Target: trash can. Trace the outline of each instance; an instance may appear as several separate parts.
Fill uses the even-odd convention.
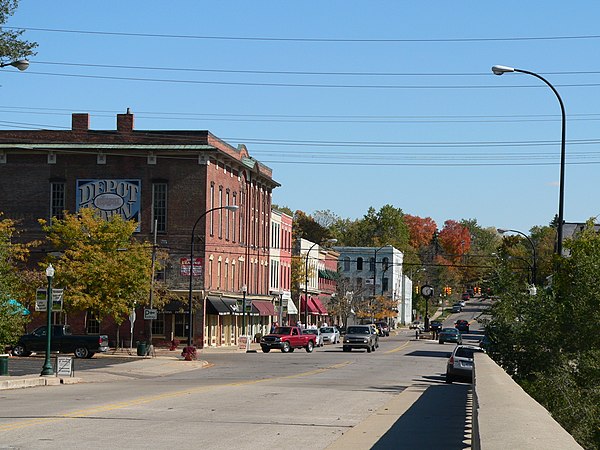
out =
[[[8,363],[9,355],[7,354],[0,354],[0,376],[7,376],[9,375],[8,370]]]
[[[148,347],[146,342],[138,342],[137,347],[137,355],[140,356],[146,356],[148,353]]]

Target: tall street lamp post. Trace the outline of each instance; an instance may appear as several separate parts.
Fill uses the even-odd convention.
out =
[[[16,68],[20,71],[24,71],[28,68],[30,64],[28,60],[24,59],[20,60],[18,60],[6,63],[1,63],[0,61],[0,68],[5,68],[3,67],[11,66]]]
[[[46,274],[48,283],[47,292],[47,316],[46,339],[46,351],[44,364],[40,376],[53,376],[53,370],[50,358],[51,352],[51,347],[52,325],[51,321],[52,307],[52,282],[55,272],[55,270],[50,263],[46,269]]]
[[[193,226],[191,234],[190,255],[190,265],[189,282],[188,305],[189,310],[188,313],[188,339],[187,346],[193,346],[193,315],[192,308],[193,288],[194,244],[195,230],[200,221],[208,214],[216,210],[225,209],[231,211],[236,211],[239,207],[236,205],[229,205],[225,206],[217,207],[208,210],[201,214],[196,221]]]
[[[526,238],[531,246],[532,250],[532,257],[533,259],[531,269],[532,284],[536,286],[537,274],[537,258],[536,249],[534,244],[531,238],[524,233],[520,231],[511,229],[498,229],[497,231],[501,234],[508,233],[506,232],[511,232],[519,234]]]
[[[305,298],[304,321],[305,328],[308,324],[308,284],[309,280],[308,273],[308,262],[310,253],[314,247],[318,245],[318,243],[314,243],[309,249],[306,255],[305,262]],[[335,244],[337,241],[337,239],[328,239],[321,245],[331,244]]]
[[[509,67],[498,65],[492,66],[492,72],[496,75],[501,75],[508,72],[518,72],[527,74],[536,77],[546,84],[554,93],[560,105],[562,120],[560,171],[559,192],[559,204],[558,219],[557,240],[556,253],[560,256],[562,256],[563,227],[564,223],[564,187],[565,167],[566,151],[565,153],[566,139],[566,115],[563,101],[557,90],[555,88],[548,80],[536,73],[530,71]]]

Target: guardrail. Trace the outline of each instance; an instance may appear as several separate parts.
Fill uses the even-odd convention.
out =
[[[472,450],[503,450],[507,449],[532,450],[566,450],[583,448],[551,416],[548,411],[532,398],[500,367],[485,353],[475,353],[473,378],[473,417]]]

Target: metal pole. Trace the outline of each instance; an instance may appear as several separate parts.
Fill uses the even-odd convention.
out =
[[[193,225],[191,234],[190,253],[190,266],[189,281],[188,304],[188,339],[187,346],[193,346],[193,314],[192,310],[193,300],[193,270],[194,242],[195,230],[201,219],[211,212],[222,209],[228,209],[234,211],[238,209],[238,205],[227,205],[209,209],[200,215]]]
[[[46,335],[47,333],[46,342],[46,351],[44,363],[41,374],[41,376],[53,376],[53,368],[51,362],[51,347],[52,325],[51,319],[52,309],[52,282],[54,274],[54,269],[51,264],[50,264],[46,270],[47,279],[48,283],[47,292],[47,322]]]
[[[304,322],[304,326],[307,327],[308,323],[308,280],[309,282],[308,275],[308,261],[311,250],[317,245],[317,243],[313,243],[313,244],[309,249],[306,256],[305,261],[305,299]]]
[[[157,241],[157,219],[155,219],[154,224],[154,231],[152,252],[151,269],[151,282],[149,300],[150,305],[150,309],[153,309],[153,296],[154,292],[155,270],[156,259]],[[152,320],[149,320],[149,345],[152,346],[152,341],[153,337],[152,332]]]
[[[563,227],[564,223],[564,187],[566,151],[566,114],[564,104],[560,95],[554,86],[547,80],[539,74],[526,70],[502,66],[493,66],[492,71],[497,75],[509,72],[518,72],[527,74],[536,77],[547,85],[553,92],[558,100],[560,106],[562,122],[561,127],[561,146],[560,169],[559,192],[559,206],[558,217],[557,240],[556,253],[560,256],[562,256]]]
[[[246,324],[246,293],[247,289],[245,285],[242,287],[243,299],[243,311],[242,318],[243,316],[242,326],[242,330],[244,335],[247,335]]]

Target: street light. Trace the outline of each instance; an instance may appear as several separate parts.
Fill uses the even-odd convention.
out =
[[[536,249],[534,244],[530,237],[524,233],[520,231],[511,229],[498,229],[497,231],[501,234],[508,233],[506,232],[511,232],[519,234],[526,238],[530,245],[532,249],[533,263],[531,267],[532,284],[535,285],[537,277],[537,260]]]
[[[3,68],[8,66],[12,66],[16,68],[20,71],[24,71],[28,68],[30,64],[28,60],[26,59],[20,59],[22,60],[18,60],[6,63],[0,63],[0,68]]]
[[[556,253],[560,256],[562,256],[562,246],[564,215],[564,190],[565,162],[566,154],[565,150],[566,140],[566,115],[564,105],[561,97],[553,85],[547,80],[541,76],[533,72],[499,65],[492,66],[492,72],[496,75],[501,75],[508,72],[518,72],[527,74],[536,77],[545,83],[553,92],[557,98],[560,105],[562,118],[561,152],[560,165],[559,198],[558,225],[557,234],[557,242]]]
[[[226,206],[216,207],[208,210],[201,214],[196,221],[193,226],[191,234],[190,257],[189,291],[188,300],[189,315],[188,318],[188,341],[187,345],[192,347],[193,326],[192,319],[193,321],[192,306],[193,278],[193,265],[194,242],[195,230],[201,219],[207,215],[207,214],[216,210],[225,209],[231,211],[235,211],[239,208],[238,205],[228,205]]]
[[[55,270],[51,264],[49,264],[45,272],[48,280],[47,295],[47,316],[46,339],[46,351],[44,364],[40,376],[53,376],[53,369],[50,358],[51,350],[51,345],[52,325],[51,321],[52,307],[52,282],[55,272]]]
[[[310,254],[311,250],[319,243],[314,243],[309,249],[306,255],[305,262],[305,298],[304,321],[305,328],[308,324],[308,280],[309,282],[308,275],[308,261]],[[337,243],[337,239],[328,239],[322,243],[322,245],[333,244]]]

